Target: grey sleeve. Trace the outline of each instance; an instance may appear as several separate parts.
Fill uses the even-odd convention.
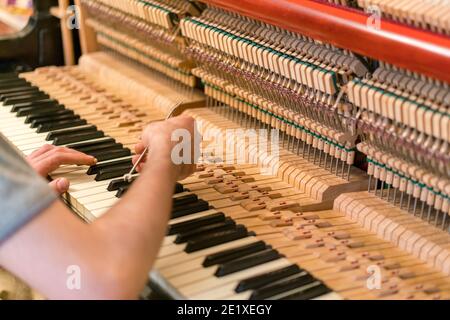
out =
[[[22,156],[6,141],[4,137],[0,134],[0,243],[19,229],[57,199],[57,195],[49,188],[47,183],[44,179],[37,175]]]

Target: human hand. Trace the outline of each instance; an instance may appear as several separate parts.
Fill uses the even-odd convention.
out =
[[[47,177],[49,173],[50,173],[57,169],[62,165],[68,164],[77,165],[93,165],[98,161],[93,157],[72,149],[50,145],[44,145],[43,147],[30,154],[27,158],[28,163],[30,164],[37,173],[43,177]],[[69,181],[64,178],[60,178],[53,181],[49,184],[55,191],[60,194],[66,192],[69,187]]]
[[[156,162],[166,164],[171,171],[172,169],[177,180],[181,180],[187,177],[193,173],[196,166],[195,151],[198,147],[198,139],[195,139],[196,128],[194,118],[184,116],[180,116],[164,121],[152,123],[145,128],[142,134],[140,142],[135,147],[136,156],[133,157],[133,163],[135,163],[147,146],[149,150],[148,154],[144,156],[141,162],[136,169],[139,173],[147,166],[154,164]],[[182,136],[184,140],[178,141],[172,141],[172,136],[176,139]],[[180,143],[185,147],[180,153],[178,152]],[[183,152],[189,152],[188,156]]]

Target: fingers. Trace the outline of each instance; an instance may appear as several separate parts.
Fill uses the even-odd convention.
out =
[[[45,145],[37,150],[33,151],[28,157],[28,159],[31,159],[36,158],[40,156],[45,153],[50,152],[48,151],[55,149],[53,148],[57,148],[55,146],[48,144]]]
[[[135,145],[135,150],[136,154],[140,154],[145,150],[145,146],[143,142],[140,142]]]
[[[186,116],[178,116],[162,122],[154,122],[148,125],[144,130],[142,134],[142,141],[135,145],[135,151],[137,155],[132,158],[133,164],[135,164],[148,145],[150,149],[149,155],[145,155],[136,169],[137,172],[141,172],[145,167],[144,165],[148,159],[155,159],[152,157],[157,157],[159,160],[164,159],[167,161],[171,161],[171,153],[178,142],[179,141],[172,141],[173,133],[177,130],[181,129],[187,131],[190,136],[193,147],[191,149],[191,162],[195,164],[196,160],[194,158],[196,148],[195,121],[192,117]],[[195,165],[188,164],[176,165],[173,163],[173,169],[177,171],[177,176],[186,177],[193,173]],[[186,132],[181,132],[184,139]]]
[[[62,194],[68,191],[70,184],[68,180],[64,178],[59,178],[49,183],[49,185],[56,193],[61,194]]]
[[[39,174],[43,176],[47,176],[51,172],[55,170],[62,165],[88,165],[90,166],[96,164],[96,159],[93,157],[69,148],[57,147],[50,148],[46,147],[47,152],[36,153],[33,157],[29,157],[28,160],[32,166]]]

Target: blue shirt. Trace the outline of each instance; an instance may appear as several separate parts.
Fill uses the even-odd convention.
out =
[[[57,199],[57,195],[48,187],[47,181],[39,176],[29,165],[20,153],[0,134],[0,243],[11,235],[37,215],[44,210]]]

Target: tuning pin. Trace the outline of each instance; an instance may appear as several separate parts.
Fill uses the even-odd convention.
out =
[[[373,161],[369,158],[367,159],[368,163],[368,167],[367,174],[369,175],[368,190],[369,194],[371,192],[372,178],[374,171],[374,165]]]

